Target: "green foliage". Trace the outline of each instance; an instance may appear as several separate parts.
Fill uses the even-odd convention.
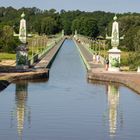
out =
[[[133,70],[137,70],[137,67],[140,66],[140,51],[132,53],[129,55],[129,56],[128,60],[130,65],[130,69]]]
[[[48,17],[44,18],[41,22],[41,32],[47,34],[45,35],[55,34],[55,31],[57,27],[56,21],[52,18],[51,17]]]
[[[140,43],[140,16],[133,14],[131,15],[125,15],[123,16],[122,14],[122,18],[121,16],[119,20],[120,24],[120,33],[121,35],[125,35],[125,37],[123,41],[122,42],[121,46],[124,46],[122,47],[129,51],[135,51],[140,50],[139,41]]]
[[[69,11],[61,10],[61,12],[59,14],[55,9],[45,10],[43,11],[35,7],[31,8],[23,8],[25,7],[18,9],[18,10],[11,7],[3,8],[5,7],[0,7],[0,26],[3,25],[8,25],[14,28],[15,32],[18,33],[19,29],[19,22],[21,13],[24,11],[26,15],[27,25],[27,31],[36,33],[37,32],[39,34],[44,34],[44,33],[48,35],[51,34],[55,34],[59,32],[63,29],[65,30],[65,34],[72,34],[74,30],[73,28],[77,28],[76,26],[72,27],[73,23],[74,20],[77,19],[77,23],[80,24],[82,17],[86,19],[85,20],[81,25],[80,30],[79,28],[81,34],[85,35],[94,36],[95,33],[93,33],[91,33],[92,31],[91,32],[92,28],[94,32],[96,27],[99,33],[99,34],[104,35],[105,33],[104,31],[108,24],[112,19],[112,15],[115,15],[112,13],[108,13],[100,11],[90,12],[83,12],[78,10],[74,11]],[[86,29],[84,30],[81,28],[86,24],[87,27],[85,27]],[[88,26],[92,24],[93,21],[94,26]],[[89,29],[90,31],[90,33],[89,34]],[[94,21],[92,20],[93,18],[94,20]]]
[[[15,60],[16,58],[16,54],[12,53],[0,53],[0,60]]]
[[[72,29],[71,31],[72,25],[73,20],[79,16],[79,14],[80,16],[82,12],[78,10],[74,11],[70,11],[66,12],[65,10],[61,10],[60,14],[60,18],[62,26],[61,29],[64,29],[65,33],[65,34],[69,34],[67,35],[72,34]]]
[[[121,54],[121,66],[128,66],[130,70],[137,70],[138,66],[140,66],[140,51],[134,52],[130,51],[132,52],[124,52],[124,50]]]
[[[21,55],[18,57],[17,64],[20,65],[25,65],[27,61],[27,56],[25,55]]]
[[[6,26],[2,26],[4,27],[0,29],[0,50],[4,52],[9,52],[10,53],[15,52],[15,50],[17,46],[18,42],[13,36],[13,32],[12,27],[11,27],[7,25],[4,25]]]
[[[129,57],[127,56],[128,57],[123,57],[121,54],[121,64],[119,65],[124,66],[129,66],[129,59],[128,61]]]
[[[78,30],[79,35],[80,34],[94,38],[96,38],[99,34],[99,30],[97,25],[97,21],[93,18],[89,17],[91,18],[85,17],[81,17],[79,18],[74,20],[72,24],[72,31],[75,32],[73,31]]]
[[[85,20],[83,24],[84,24],[84,32],[83,30],[84,35],[94,38],[96,38],[99,34],[99,30],[97,25],[97,21],[93,18],[89,18],[85,19]]]

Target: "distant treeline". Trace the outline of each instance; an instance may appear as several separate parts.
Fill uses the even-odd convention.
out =
[[[105,37],[106,33],[109,35],[111,34],[111,29],[113,18],[115,14],[115,13],[99,11],[89,12],[81,11],[77,10],[73,11],[68,11],[62,10],[58,13],[55,9],[45,10],[41,10],[35,7],[31,8],[27,8],[15,9],[12,7],[0,7],[0,50],[3,51],[7,51],[11,52],[16,49],[15,48],[18,43],[17,38],[16,40],[13,36],[13,29],[17,34],[19,30],[19,20],[20,22],[22,12],[24,12],[26,16],[25,18],[27,22],[27,29],[28,33],[36,33],[40,35],[47,34],[45,35],[50,35],[55,34],[61,32],[63,28],[65,32],[66,35],[74,34],[75,30],[77,30],[78,34],[84,35],[89,37],[93,39],[97,39],[95,38],[100,35],[104,37]],[[125,38],[121,43],[121,45],[122,49],[130,51],[139,51],[140,49],[140,13],[126,13],[122,14],[117,14],[118,19],[120,27],[120,36],[125,34]]]

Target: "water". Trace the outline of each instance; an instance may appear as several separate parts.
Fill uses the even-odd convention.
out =
[[[53,64],[50,73],[50,77],[48,81],[37,81],[29,82],[25,81],[14,83],[9,86],[3,91],[0,94],[0,140],[17,140],[21,139],[26,140],[97,140],[139,140],[140,136],[140,124],[139,126],[140,110],[139,108],[140,104],[140,96],[129,89],[123,86],[117,85],[110,85],[106,83],[91,83],[87,82],[86,75],[86,70],[81,60],[78,52],[74,44],[71,40],[66,40],[64,43]]]

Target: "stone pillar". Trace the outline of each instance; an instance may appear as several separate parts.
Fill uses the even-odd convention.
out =
[[[64,36],[64,30],[62,30],[62,39]]]
[[[109,55],[109,67],[108,71],[117,72],[120,70],[120,59],[121,55],[120,57],[121,52],[118,48],[120,39],[124,39],[124,37],[119,37],[119,25],[117,21],[116,22],[117,18],[115,14],[113,25],[112,23],[112,34],[110,38],[107,34],[106,39],[110,39],[111,41],[111,45],[113,48],[108,51]]]
[[[75,30],[75,34],[74,37],[77,41],[78,37],[77,34],[77,30]]]

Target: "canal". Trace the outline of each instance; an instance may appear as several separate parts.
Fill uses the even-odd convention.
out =
[[[73,41],[71,40],[66,40],[64,43],[51,67],[50,73],[50,77],[48,81],[18,81],[8,86],[4,91],[0,92],[0,139],[3,140],[73,140],[139,140],[140,136],[140,121],[139,123],[140,115],[140,96],[131,90],[123,86],[111,84],[103,83],[91,83],[87,81],[86,74],[86,69],[81,59],[78,51]]]

